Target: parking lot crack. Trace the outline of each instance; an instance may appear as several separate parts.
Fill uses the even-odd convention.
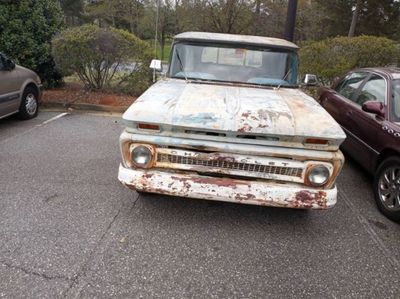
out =
[[[74,287],[75,286],[79,284],[79,282],[80,278],[85,276],[88,270],[90,262],[91,262],[93,257],[97,250],[103,242],[106,237],[112,228],[114,223],[116,222],[123,209],[123,207],[121,207],[115,214],[110,221],[102,235],[100,237],[96,244],[88,255],[88,256],[85,261],[76,274],[71,280],[71,282],[67,289],[64,291],[63,296],[64,298],[69,297],[69,293]],[[133,210],[139,198],[139,195],[134,201],[129,211]]]
[[[24,272],[25,274],[32,275],[42,278],[46,280],[52,280],[56,279],[70,281],[71,279],[67,277],[59,275],[49,275],[45,273],[38,272],[33,270],[27,269],[24,267],[16,265],[14,265],[9,262],[2,260],[1,259],[0,263],[7,267],[11,269],[18,270]]]

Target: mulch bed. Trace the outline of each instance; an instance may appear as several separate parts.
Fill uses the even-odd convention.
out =
[[[129,106],[136,100],[136,97],[131,96],[127,95],[87,90],[81,85],[77,83],[66,83],[63,87],[59,88],[46,90],[43,92],[42,101],[43,104],[52,103],[61,103],[65,105],[72,104],[72,103],[76,104],[80,103],[89,104],[115,106],[120,106],[124,107]]]

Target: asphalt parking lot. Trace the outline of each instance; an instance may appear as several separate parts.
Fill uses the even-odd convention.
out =
[[[123,187],[116,178],[120,159],[118,138],[123,126],[118,117],[88,114],[71,114],[60,116],[60,112],[41,112],[37,119],[22,122],[12,118],[0,120],[0,296],[8,298],[210,298],[286,298],[290,297],[335,298],[400,298],[400,225],[389,221],[376,210],[370,185],[371,180],[355,163],[348,159],[338,182],[339,194],[337,207],[327,211],[303,211],[211,202],[154,195],[140,195]]]

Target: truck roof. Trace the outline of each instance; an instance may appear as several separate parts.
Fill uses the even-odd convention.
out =
[[[257,36],[246,35],[228,34],[220,33],[198,32],[185,32],[177,35],[173,38],[177,41],[185,40],[190,41],[214,42],[219,43],[242,44],[246,45],[265,46],[297,50],[299,47],[295,44],[286,40],[277,38]]]

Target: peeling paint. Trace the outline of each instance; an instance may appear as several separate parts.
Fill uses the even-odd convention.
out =
[[[231,202],[256,205],[305,209],[326,209],[332,207],[336,202],[337,191],[335,187],[331,189],[321,190],[310,188],[306,188],[300,185],[277,184],[272,182],[246,181],[195,175],[187,172],[178,173],[153,170],[149,171],[136,170],[125,168],[121,164],[119,172],[119,180],[129,188],[146,192],[164,194],[182,197],[188,197]]]
[[[205,84],[187,83],[183,80],[167,78],[156,83],[143,94],[123,115],[124,120],[130,124],[140,122],[159,124],[168,132],[179,132],[179,130],[194,130],[229,134],[236,133],[254,134],[258,136],[270,136],[287,141],[292,141],[296,147],[300,147],[304,138],[326,138],[330,140],[331,149],[336,149],[345,138],[345,134],[340,127],[332,118],[316,101],[299,90],[284,88],[279,90],[252,88],[241,86],[227,86],[215,84]]]

